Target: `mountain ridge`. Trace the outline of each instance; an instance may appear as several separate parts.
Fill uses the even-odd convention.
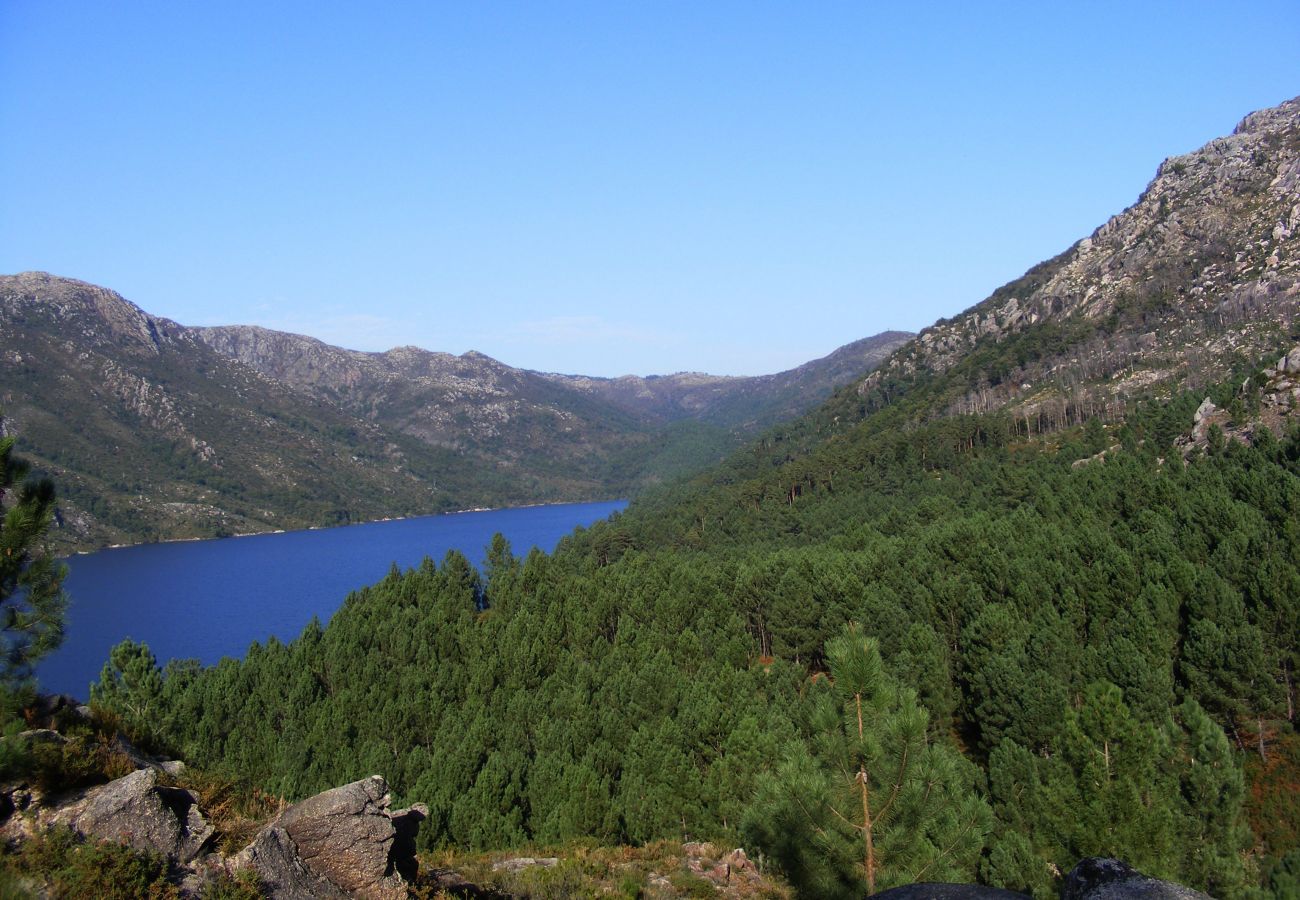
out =
[[[926,328],[887,363],[861,380],[857,394],[883,401],[908,382],[944,375],[981,354],[974,365],[966,365],[966,391],[951,387],[944,412],[967,413],[1005,409],[1026,422],[1026,430],[1087,418],[1095,410],[1118,418],[1128,399],[1157,389],[1210,384],[1226,376],[1233,362],[1250,364],[1285,342],[1300,312],[1300,261],[1293,238],[1300,232],[1300,98],[1245,116],[1230,135],[1214,139],[1195,151],[1165,159],[1137,200],[1061,253],[1037,265],[965,311]],[[1035,327],[1056,325],[1060,331],[1038,345],[1012,346]]]
[[[0,278],[0,407],[36,465],[58,478],[65,500],[59,543],[83,549],[104,544],[292,528],[487,506],[609,499],[722,457],[752,425],[732,419],[709,422],[699,415],[662,416],[595,391],[575,390],[561,377],[514,368],[474,350],[459,356],[407,346],[372,354],[255,326],[190,327],[150,314],[106,287],[32,271]],[[770,415],[830,391],[827,370],[816,367],[782,381],[728,380],[760,414]],[[861,356],[864,369],[880,356]]]

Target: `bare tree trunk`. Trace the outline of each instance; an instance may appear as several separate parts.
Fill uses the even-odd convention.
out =
[[[870,808],[868,778],[865,768],[861,767],[858,774],[861,790],[861,798],[863,814],[864,854],[864,864],[869,896],[875,892],[875,872],[876,868]],[[857,721],[860,743],[864,736],[861,694],[855,694]]]

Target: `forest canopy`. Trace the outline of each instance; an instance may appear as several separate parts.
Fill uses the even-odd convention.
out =
[[[1300,775],[1294,720],[1300,594],[1300,433],[1219,447],[1184,466],[1169,448],[1188,397],[1131,417],[1123,429],[1079,428],[1053,443],[1028,441],[1000,417],[963,416],[900,428],[880,415],[843,428],[814,417],[770,436],[709,475],[636,503],[628,512],[567,539],[555,554],[518,557],[498,538],[481,573],[456,552],[353,593],[326,627],[312,621],[295,642],[262,644],[210,668],[175,661],[159,671],[145,647],[116,651],[95,697],[187,758],[293,799],[380,771],[403,801],[428,803],[423,845],[495,848],[574,841],[643,842],[659,838],[748,841],[813,896],[849,895],[923,873],[928,852],[938,873],[1053,897],[1060,875],[1086,854],[1122,856],[1149,873],[1226,897],[1246,896],[1297,867],[1293,830],[1266,827],[1245,775],[1251,766],[1266,787]],[[959,853],[903,845],[883,822],[875,863],[848,853],[864,826],[845,826],[839,839],[789,847],[790,788],[824,798],[826,815],[855,770],[873,792],[905,792],[891,812],[963,842]],[[861,736],[844,724],[846,658],[865,652],[879,669],[860,693],[875,710]],[[904,746],[924,755],[925,779],[896,764]],[[943,782],[945,803],[920,802],[914,784]],[[1272,807],[1271,818],[1296,822],[1294,795]],[[1116,441],[1103,459],[1074,466]]]

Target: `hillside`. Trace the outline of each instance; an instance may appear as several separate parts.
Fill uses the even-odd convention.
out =
[[[1119,420],[1132,399],[1215,383],[1242,365],[1252,365],[1295,335],[1300,292],[1300,98],[1247,116],[1232,133],[1188,154],[1165,159],[1139,200],[1058,256],[1039,265],[952,320],[935,323],[860,385],[857,392],[875,407],[922,388],[926,414],[962,414],[1006,410],[1032,432],[1078,422],[1096,415]]]
[[[475,507],[619,497],[714,462],[739,443],[745,424],[724,411],[743,404],[754,423],[798,411],[816,402],[836,379],[847,382],[880,360],[880,353],[839,351],[827,360],[779,376],[727,380],[728,390],[688,415],[670,416],[573,386],[564,378],[516,369],[473,351],[459,357],[406,346],[378,354],[344,350],[306,337],[251,327],[191,328],[148,314],[109,289],[40,273],[0,276],[0,410],[22,439],[22,451],[61,484],[63,505],[59,544],[84,549],[114,543],[306,527]]]

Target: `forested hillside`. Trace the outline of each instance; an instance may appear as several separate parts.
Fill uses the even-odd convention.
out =
[[[1225,897],[1293,897],[1300,881],[1300,742],[1295,727],[1300,634],[1300,442],[1292,370],[1275,362],[1295,346],[1293,281],[1242,306],[1255,323],[1205,343],[1204,294],[1189,290],[1188,331],[1199,343],[1152,350],[1143,367],[1168,353],[1168,375],[1120,397],[1083,390],[1036,416],[1003,401],[1029,372],[1068,378],[1097,321],[1084,301],[1102,281],[1085,276],[1007,329],[989,328],[926,369],[924,336],[889,366],[689,482],[648,494],[615,519],[567,539],[555,554],[516,558],[497,540],[482,574],[456,553],[352,594],[327,627],[313,621],[291,645],[273,643],[208,669],[174,661],[160,673],[145,647],[119,647],[94,699],[185,756],[291,798],[381,771],[404,801],[427,802],[426,846],[473,847],[710,837],[760,851],[809,897],[845,897],[921,880],[976,880],[1049,898],[1081,856],[1120,856],[1146,872]],[[1240,168],[1243,141],[1220,154],[1241,190],[1194,222],[1250,221],[1213,235],[1252,241],[1256,212],[1294,164],[1293,134],[1295,102],[1244,129],[1268,178]],[[1230,418],[1187,441],[1207,394]],[[1295,264],[1286,225],[1270,239],[1270,271]],[[979,394],[1006,366],[998,401],[973,414],[961,398]],[[1110,308],[1108,340],[1140,320]],[[1070,261],[1055,260],[1025,278],[1044,285]],[[1160,321],[1179,318],[1174,291]],[[1213,192],[1170,195],[1203,204]],[[1258,424],[1265,404],[1275,431]]]
[[[1251,805],[1242,766],[1254,758],[1270,772],[1254,794],[1300,775],[1294,718],[1300,572],[1300,435],[1223,448],[1187,466],[1162,464],[1161,410],[1153,410],[1103,463],[1071,467],[1111,440],[1096,430],[1054,452],[1016,444],[1006,419],[946,420],[903,436],[861,434],[854,453],[864,464],[832,490],[798,497],[732,498],[754,510],[708,546],[689,519],[661,531],[659,517],[638,511],[576,537],[554,555],[515,559],[498,543],[481,578],[460,555],[389,578],[350,597],[326,629],[314,623],[291,645],[271,644],[205,671],[174,663],[152,697],[114,700],[145,680],[107,681],[101,701],[149,710],[161,737],[201,764],[225,769],[294,798],[372,771],[383,771],[403,798],[431,804],[423,841],[498,848],[581,837],[636,842],[668,836],[767,841],[768,854],[803,852],[772,839],[768,817],[789,813],[751,801],[758,786],[789,775],[782,761],[815,756],[825,643],[853,621],[877,642],[890,679],[913,689],[929,716],[928,741],[961,749],[971,768],[953,790],[984,798],[992,811],[984,840],[935,871],[1051,895],[1054,876],[1092,852],[1124,856],[1144,870],[1227,896],[1240,896],[1294,846],[1268,844],[1277,812]],[[881,885],[918,878],[901,853],[881,858]],[[843,875],[816,873],[816,894]]]

